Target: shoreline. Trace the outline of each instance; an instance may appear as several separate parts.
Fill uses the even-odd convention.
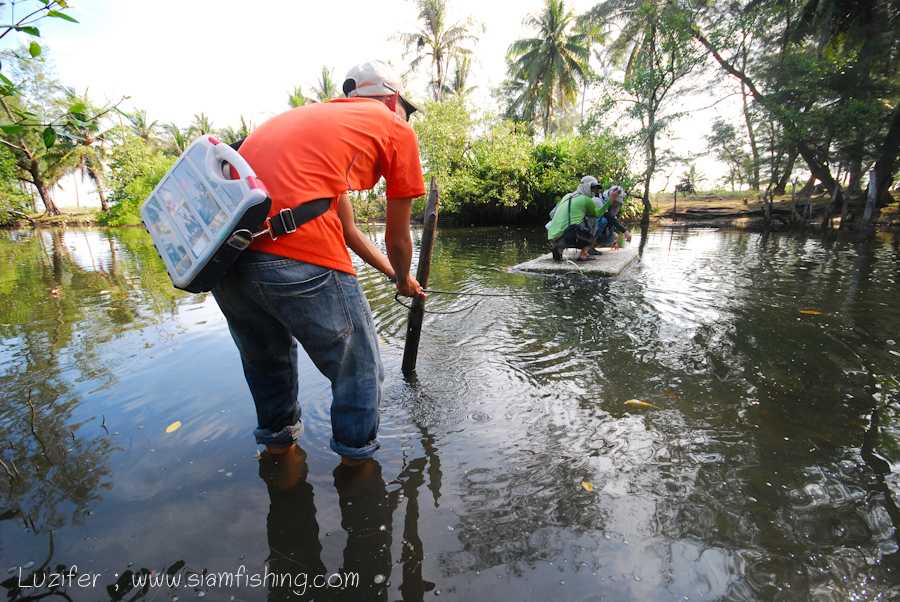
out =
[[[650,226],[684,229],[725,228],[754,231],[767,229],[763,215],[763,205],[759,200],[737,194],[724,196],[713,193],[700,193],[679,198],[676,213],[672,195],[667,193],[656,196],[653,211],[650,217]],[[39,214],[17,219],[0,226],[3,230],[60,228],[73,227],[143,227],[141,223],[118,226],[107,226],[99,223],[100,211],[80,209],[54,216]],[[794,206],[789,196],[777,199],[772,206],[772,218],[774,222],[768,229],[775,231],[803,229],[788,223]],[[813,216],[806,220],[805,229],[820,229],[822,217],[831,199],[821,195],[796,203],[802,211],[809,205]],[[875,230],[900,229],[900,204],[895,198],[895,202],[883,208],[873,226]],[[360,227],[385,226],[384,219],[376,219],[366,222],[359,222]],[[491,224],[482,227],[529,227],[529,224]],[[624,221],[628,227],[639,227],[640,218]],[[840,222],[840,216],[834,216],[835,228]],[[452,217],[448,216],[449,222],[453,223]],[[414,219],[413,224],[419,223]]]

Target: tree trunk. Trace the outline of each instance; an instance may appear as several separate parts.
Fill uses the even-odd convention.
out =
[[[105,212],[109,210],[109,203],[104,192],[102,178],[99,172],[96,170],[89,164],[87,168],[88,175],[94,182],[101,204],[101,211]]]
[[[581,100],[580,113],[580,127],[583,127],[584,123],[584,106],[587,88],[588,86],[586,79],[583,83],[583,88]]]
[[[799,154],[795,145],[790,151],[785,166],[785,168],[779,179],[773,192],[776,195],[784,195],[786,192],[786,187],[790,179],[798,154]]]
[[[894,110],[891,125],[874,168],[876,179],[876,189],[878,193],[878,208],[883,207],[891,202],[890,188],[892,184],[898,151],[900,147],[900,102]]]
[[[30,169],[30,173],[32,177],[32,181],[45,207],[45,213],[48,215],[58,215],[61,213],[55,204],[53,200],[49,189],[41,175],[36,161],[32,161]]]
[[[814,189],[817,179],[814,175],[810,175],[810,176],[798,194],[802,197],[807,197],[811,196]]]
[[[861,193],[861,183],[863,170],[862,159],[860,158],[853,158],[849,160],[848,170],[849,180],[847,186],[847,195],[857,195]],[[859,152],[863,151],[860,147]]]
[[[52,198],[49,190],[47,186],[42,183],[38,186],[38,192],[45,207],[45,214],[54,216],[62,214],[61,213]]]
[[[755,134],[753,128],[749,110],[749,105],[747,101],[747,93],[745,84],[741,81],[741,87],[743,107],[743,112],[752,154],[753,166],[752,175],[753,179],[750,185],[753,190],[758,190],[760,183],[760,159]]]
[[[651,110],[648,121],[649,126],[648,145],[648,155],[647,168],[645,173],[644,190],[642,199],[643,203],[642,224],[649,224],[651,207],[650,198],[650,191],[651,179],[655,169],[656,160],[655,141],[655,118],[654,111]]]
[[[837,184],[832,193],[831,203],[826,210],[823,218],[822,227],[823,231],[832,229],[832,219],[834,211],[834,207],[838,205],[841,197],[840,192],[840,184]]]
[[[877,181],[874,170],[870,170],[868,188],[862,222],[861,228],[868,228],[871,223],[877,216],[878,211],[877,206],[878,193],[877,188]]]
[[[545,110],[543,127],[544,133],[544,137],[547,138],[549,130],[550,115],[552,110],[552,91],[551,95],[547,102]]]

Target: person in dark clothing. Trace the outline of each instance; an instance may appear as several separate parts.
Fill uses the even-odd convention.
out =
[[[624,234],[626,240],[631,241],[631,235],[617,217],[623,201],[624,191],[621,186],[616,185],[612,187],[601,196],[593,199],[598,206],[609,205],[603,216],[598,219],[597,226],[597,241],[596,246],[609,246],[615,249],[619,247],[616,233]]]

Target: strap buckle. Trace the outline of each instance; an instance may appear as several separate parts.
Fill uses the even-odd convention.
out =
[[[288,208],[284,208],[275,215],[280,219],[283,231],[282,235],[294,233],[298,228],[296,224],[295,218],[292,210]],[[251,235],[253,239],[268,233],[272,241],[277,240],[280,236],[275,235],[272,225],[272,217],[267,217],[264,222],[265,228]],[[289,219],[284,219],[286,215]]]
[[[298,229],[295,220],[294,215],[292,210],[288,208],[284,208],[278,212],[278,216],[281,221],[282,226],[284,230],[284,234],[289,234],[294,232]],[[288,226],[285,216],[288,216],[290,221],[290,226]],[[270,233],[271,236],[271,230]]]

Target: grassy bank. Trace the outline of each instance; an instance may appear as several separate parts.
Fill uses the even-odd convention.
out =
[[[723,192],[716,191],[691,194],[677,194],[677,205],[674,193],[661,193],[653,196],[653,219],[658,225],[705,226],[757,227],[763,223],[762,214],[764,206],[757,191]],[[888,228],[900,226],[900,208],[895,194],[895,201],[882,209],[875,225]],[[811,204],[812,216],[822,216],[832,201],[828,195],[822,194],[807,198],[797,198],[796,202],[803,213],[807,204]],[[772,207],[773,213],[788,213],[793,209],[794,201],[789,194],[774,197]]]
[[[35,226],[40,227],[90,226],[97,226],[100,213],[99,209],[85,208],[68,208],[63,210],[61,214],[53,216],[41,213],[30,213],[27,218],[18,218],[5,226],[11,228]]]

